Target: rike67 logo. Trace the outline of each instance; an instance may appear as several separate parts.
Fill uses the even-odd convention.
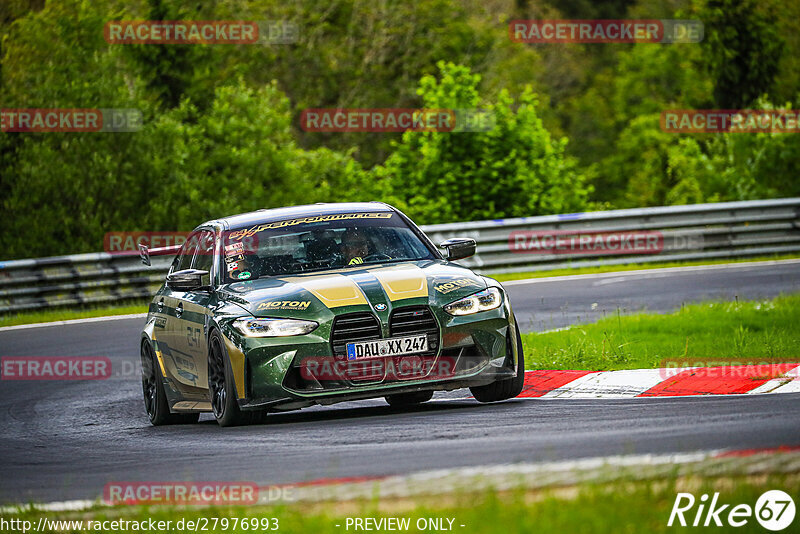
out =
[[[744,526],[754,517],[759,524],[764,528],[771,531],[782,531],[793,523],[796,512],[795,504],[791,496],[782,490],[770,490],[762,494],[758,499],[754,508],[747,504],[737,504],[723,503],[719,501],[720,493],[714,493],[709,502],[709,494],[703,494],[698,500],[692,493],[678,493],[672,508],[667,525],[669,527],[674,525],[700,527],[720,527],[727,525],[735,528]]]

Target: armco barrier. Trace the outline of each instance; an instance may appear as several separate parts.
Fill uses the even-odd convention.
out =
[[[478,243],[477,255],[459,262],[486,274],[547,270],[570,267],[706,259],[740,258],[800,252],[800,198],[631,209],[444,224],[423,226],[423,230],[437,243],[452,237],[473,237]],[[63,306],[112,303],[149,297],[163,281],[171,257],[154,257],[152,267],[144,266],[137,256],[120,256],[103,253],[95,253],[56,257],[0,262],[0,313]],[[654,252],[617,255],[583,250],[579,253],[532,253],[531,249],[515,248],[514,236],[600,232],[660,232],[659,251]]]
[[[473,237],[478,243],[478,254],[459,263],[487,274],[548,270],[577,266],[587,266],[725,258],[742,258],[765,255],[794,253],[800,251],[800,197],[771,200],[689,205],[592,212],[434,225],[422,227],[435,243],[453,237]],[[659,231],[663,236],[663,250],[654,254],[603,255],[586,253],[572,254],[535,254],[510,251],[509,235],[520,231],[537,232],[555,230],[572,233],[583,232],[640,232]]]

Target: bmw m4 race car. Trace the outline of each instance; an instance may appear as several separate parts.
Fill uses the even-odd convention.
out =
[[[508,299],[500,284],[453,262],[476,253],[473,239],[450,239],[440,244],[445,256],[406,215],[383,203],[320,204],[258,211],[203,223],[192,232],[182,246],[151,250],[140,246],[141,259],[149,265],[151,254],[176,254],[164,283],[153,298],[141,339],[142,383],[146,410],[153,425],[196,422],[201,412],[212,412],[222,427],[259,421],[268,413],[383,396],[390,405],[410,405],[431,400],[434,391],[468,387],[477,401],[492,402],[517,397],[523,386],[524,362],[519,331]]]

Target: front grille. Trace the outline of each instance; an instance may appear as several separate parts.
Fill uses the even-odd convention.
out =
[[[425,306],[409,306],[395,309],[390,316],[389,337],[398,337],[419,334],[427,334],[429,351],[419,354],[346,362],[346,343],[382,339],[381,325],[376,316],[368,312],[353,313],[337,316],[332,323],[330,342],[334,360],[347,364],[341,368],[334,365],[322,366],[322,370],[330,369],[334,372],[320,372],[320,365],[315,368],[307,367],[303,370],[300,363],[295,363],[284,382],[287,388],[303,391],[338,390],[352,386],[385,381],[389,383],[400,381],[425,378],[432,375],[437,358],[439,343],[439,329],[438,324],[430,309]],[[438,378],[447,378],[451,376],[451,367],[444,367],[446,375]]]
[[[428,344],[428,351],[415,356],[395,357],[395,364],[399,365],[403,358],[421,358],[422,363],[419,368],[423,369],[422,374],[426,374],[435,361],[439,340],[439,331],[438,324],[430,309],[425,306],[408,306],[393,310],[390,317],[390,337],[398,337],[419,334],[427,334]],[[411,378],[419,375],[420,370],[409,373],[399,373],[400,378]]]
[[[429,308],[424,306],[413,306],[394,309],[390,318],[390,335],[393,337],[425,333],[432,334],[438,339],[438,325]]]
[[[381,335],[380,323],[375,316],[367,312],[362,312],[337,316],[334,320],[331,331],[331,346],[334,356],[338,359],[346,357],[346,344],[352,342],[380,339]]]

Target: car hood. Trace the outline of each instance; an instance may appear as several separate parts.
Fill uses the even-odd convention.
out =
[[[448,262],[425,260],[325,271],[295,275],[268,277],[229,284],[220,289],[221,298],[234,302],[256,317],[313,317],[315,313],[324,314],[327,309],[337,314],[374,308],[378,310],[413,304],[443,305],[486,288],[487,284],[483,278],[466,268]]]

